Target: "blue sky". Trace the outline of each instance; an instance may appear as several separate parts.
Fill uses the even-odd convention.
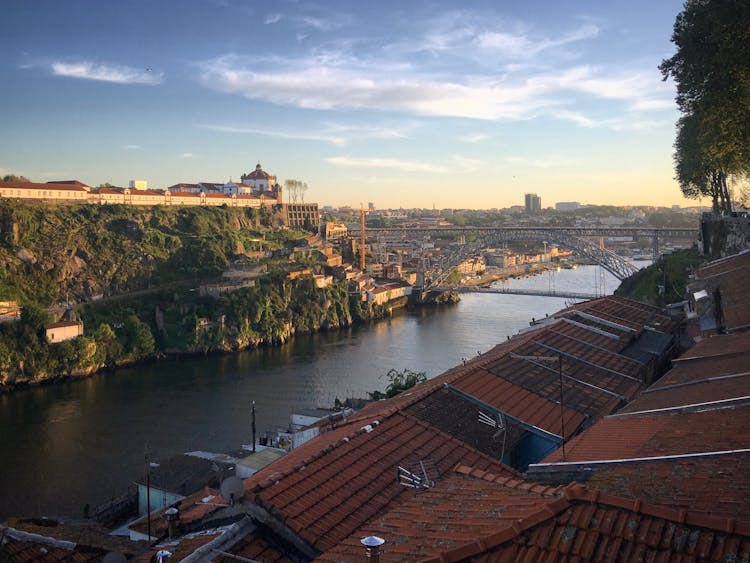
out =
[[[669,39],[681,1],[508,0],[481,2],[406,1],[350,2],[204,0],[162,1],[5,0],[0,8],[4,21],[0,44],[0,61],[5,81],[0,93],[0,173],[23,174],[36,181],[76,178],[90,184],[126,185],[129,179],[146,179],[151,187],[162,188],[178,182],[227,181],[253,169],[258,162],[282,182],[290,177],[308,182],[307,200],[332,205],[354,205],[373,201],[377,207],[491,208],[522,204],[524,192],[538,192],[545,207],[561,201],[624,205],[687,205],[673,179],[674,84],[663,82],[656,66],[674,51]]]

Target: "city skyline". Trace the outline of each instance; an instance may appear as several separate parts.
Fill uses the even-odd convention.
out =
[[[259,163],[282,183],[292,177],[310,185],[307,200],[337,206],[372,201],[379,207],[495,208],[523,204],[524,193],[538,193],[545,207],[569,200],[589,204],[688,206],[699,202],[684,199],[674,178],[672,159],[675,121],[674,84],[662,81],[657,65],[674,51],[669,39],[682,1],[604,5],[598,2],[508,2],[499,7],[490,2],[401,4],[390,1],[367,7],[341,2],[250,2],[215,0],[182,2],[178,13],[165,3],[133,2],[126,5],[83,1],[63,3],[42,0],[6,6],[6,31],[0,40],[6,83],[0,97],[3,106],[0,174],[22,174],[35,181],[75,179],[94,185],[105,182],[123,186],[131,179],[147,179],[150,187],[163,188],[179,182],[236,180]]]

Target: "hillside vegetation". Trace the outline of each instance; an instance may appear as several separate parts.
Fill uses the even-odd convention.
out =
[[[696,248],[676,251],[663,256],[655,263],[641,270],[624,280],[614,294],[637,300],[657,306],[679,302],[685,299],[689,273],[706,260]]]
[[[295,333],[334,329],[377,316],[383,312],[348,296],[344,281],[319,289],[311,277],[291,280],[285,274],[296,266],[282,249],[293,247],[308,233],[270,228],[276,219],[272,209],[190,208],[132,208],[124,206],[44,206],[4,201],[0,203],[0,301],[17,300],[23,307],[20,321],[0,323],[0,382],[11,385],[65,375],[90,373],[106,366],[114,366],[168,354],[199,353],[234,350],[283,343]],[[255,285],[237,290],[223,297],[200,296],[197,288],[202,281],[217,279],[235,258],[263,262],[268,273],[257,279]],[[53,319],[49,306],[77,302],[72,311],[85,322],[85,335],[75,340],[51,344],[45,340],[43,324]],[[308,264],[315,271],[322,271],[322,265]],[[278,257],[268,257],[275,250]]]

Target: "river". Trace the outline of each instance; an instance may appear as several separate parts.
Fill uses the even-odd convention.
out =
[[[383,390],[387,383],[383,375],[391,368],[425,371],[430,378],[460,363],[464,359],[485,351],[527,326],[532,317],[540,318],[568,305],[563,298],[486,294],[463,294],[457,305],[400,312],[386,321],[343,331],[298,337],[284,347],[150,364],[76,381],[29,389],[0,397],[0,521],[11,515],[81,517],[85,503],[95,506],[119,495],[142,471],[146,447],[155,459],[191,450],[230,451],[250,441],[250,404],[255,400],[258,432],[287,427],[290,414],[297,409],[332,405],[336,398],[366,397],[368,391]],[[577,270],[566,270],[508,282],[511,287],[601,293],[600,267],[582,266]],[[619,283],[607,272],[604,277],[605,291],[610,294]]]

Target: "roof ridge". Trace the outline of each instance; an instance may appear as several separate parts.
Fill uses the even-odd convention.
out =
[[[617,508],[620,508],[651,517],[674,521],[678,523],[707,528],[726,533],[736,533],[744,535],[750,535],[750,520],[730,518],[712,515],[706,512],[673,508],[668,506],[645,502],[640,499],[618,496],[603,492],[598,489],[589,488],[582,484],[574,482],[563,487],[563,494],[568,500],[603,504]]]
[[[584,485],[573,482],[561,488],[562,496],[545,504],[536,512],[519,519],[494,533],[480,538],[456,548],[439,553],[435,556],[422,560],[422,563],[441,563],[445,561],[456,561],[477,555],[511,541],[526,531],[556,516],[576,503],[602,504],[638,513],[650,517],[673,521],[682,524],[715,530],[727,534],[750,535],[750,520],[740,520],[715,516],[704,512],[673,508],[644,502],[639,499],[626,498],[604,493],[597,489],[590,489]]]
[[[524,479],[518,479],[508,476],[498,475],[488,471],[481,470],[465,464],[460,463],[453,469],[456,473],[467,476],[486,481],[500,484],[508,488],[533,492],[548,497],[558,496],[563,487],[559,486],[547,486]]]

